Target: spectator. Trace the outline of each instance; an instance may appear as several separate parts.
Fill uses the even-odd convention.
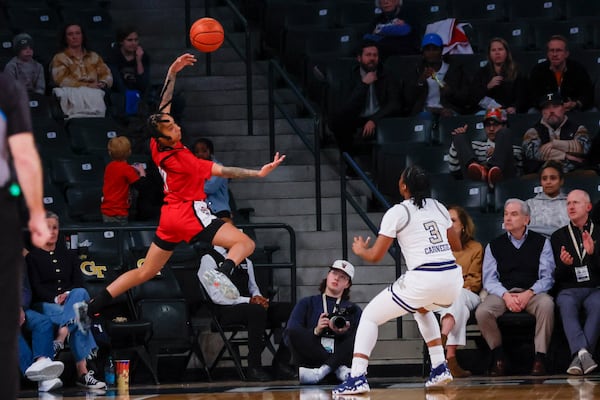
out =
[[[364,42],[361,46],[357,55],[357,65],[348,79],[341,82],[339,92],[334,97],[339,100],[333,107],[329,121],[329,127],[335,137],[341,152],[347,152],[352,155],[357,154],[359,144],[363,145],[373,139],[378,121],[383,118],[395,115],[399,110],[399,92],[396,82],[387,74],[383,70],[379,58],[379,51],[377,45],[372,42]],[[357,129],[360,140],[356,138]]]
[[[589,216],[592,206],[588,193],[582,190],[572,190],[567,197],[567,208],[569,216],[569,223],[552,234],[551,241],[556,267],[554,278],[557,293],[556,302],[573,359],[567,370],[567,374],[576,375],[590,374],[598,365],[590,353],[595,351],[600,333],[600,261],[599,252],[594,248],[600,239],[600,232],[595,227]],[[583,327],[580,319],[582,309],[586,312]]]
[[[564,173],[572,171],[582,165],[589,151],[591,144],[587,128],[570,120],[566,114],[566,108],[560,93],[547,93],[540,103],[542,114],[541,121],[526,131],[523,139],[524,165],[525,174],[537,172],[544,161],[553,160],[560,162]]]
[[[484,110],[491,108],[504,108],[508,114],[514,114],[518,112],[526,112],[528,103],[527,97],[526,78],[521,72],[513,59],[508,43],[502,38],[496,37],[490,40],[487,53],[487,64],[479,69],[475,75],[471,87],[472,104],[477,104]]]
[[[113,49],[107,60],[109,66],[114,80],[113,91],[121,93],[125,93],[128,90],[136,90],[142,94],[146,92],[150,83],[150,58],[139,43],[139,34],[137,28],[133,26],[126,26],[118,29],[116,33],[116,44]]]
[[[272,303],[262,295],[255,279],[253,264],[249,259],[237,266],[228,277],[216,271],[227,255],[227,250],[218,245],[211,249],[201,258],[198,276],[201,283],[206,290],[213,303],[220,305],[218,312],[220,322],[224,324],[240,324],[246,326],[248,330],[248,367],[246,375],[249,380],[256,381],[267,381],[272,380],[271,376],[262,366],[261,356],[265,346],[265,330],[281,326],[289,317],[292,308],[290,303]],[[289,357],[285,355],[286,347],[280,345],[273,362],[274,368],[283,377],[289,378],[295,374],[286,362]]]
[[[233,223],[229,197],[228,178],[213,176],[204,183],[204,190],[207,196],[207,200],[208,206],[213,214],[222,219],[223,221]],[[214,157],[214,145],[212,141],[206,138],[200,138],[194,142],[192,147],[194,155],[198,158],[213,161],[220,164]]]
[[[74,356],[77,373],[77,385],[92,389],[102,389],[106,387],[105,383],[97,380],[94,376],[94,371],[87,368],[87,358],[98,348],[91,332],[85,332],[74,323],[75,317],[74,304],[89,299],[89,295],[86,290],[82,288],[82,276],[76,254],[66,249],[65,243],[59,240],[59,220],[57,215],[51,212],[47,212],[46,217],[51,236],[47,243],[40,247],[32,248],[26,257],[29,277],[32,288],[33,301],[32,308],[37,311],[49,317],[58,328],[58,333],[54,342],[54,349],[56,353],[64,348],[64,343],[68,336],[70,346]]]
[[[565,102],[564,105],[565,111],[578,110],[587,110],[592,106],[593,98],[593,85],[588,72],[581,64],[569,58],[569,52],[567,40],[565,37],[558,35],[553,35],[547,43],[547,60],[541,63],[536,64],[531,71],[529,75],[531,99],[537,99],[541,98],[548,93],[560,93]]]
[[[329,373],[334,372],[337,378],[341,381],[345,380],[350,371],[348,366],[351,362],[355,336],[361,314],[361,308],[350,300],[350,289],[354,275],[354,266],[345,260],[336,260],[331,266],[327,275],[321,282],[319,288],[320,294],[303,298],[296,304],[289,319],[285,333],[285,341],[292,350],[296,363],[300,365],[299,374],[301,384],[316,384],[323,380]],[[338,326],[330,317],[337,313],[344,313],[344,318]]]
[[[30,309],[32,294],[26,270],[22,278],[22,301],[20,319],[21,332],[19,336],[19,366],[23,374],[30,380],[38,382],[38,392],[45,392],[60,388],[63,384],[59,377],[63,371],[64,367],[63,363],[59,361],[53,361],[54,355],[53,343],[54,331],[51,319],[49,317]],[[31,335],[31,347],[23,335],[22,330],[27,330]]]
[[[364,39],[376,42],[380,52],[381,61],[392,55],[399,55],[418,54],[418,39],[412,26],[406,22],[406,16],[402,9],[402,0],[376,0],[376,6],[382,11],[374,19],[369,26],[368,33],[364,35]]]
[[[104,101],[104,90],[108,90],[112,86],[113,78],[110,69],[104,62],[100,55],[87,49],[86,36],[81,26],[77,24],[67,24],[63,30],[60,43],[63,50],[55,55],[51,60],[50,67],[53,82],[58,88],[53,89],[53,93],[60,98],[61,108],[68,117],[93,117],[104,116],[106,109]],[[77,88],[77,90],[72,90],[68,88]]]
[[[430,33],[424,36],[421,45],[423,60],[415,69],[416,75],[405,78],[407,83],[405,97],[411,115],[419,114],[430,119],[436,119],[464,113],[468,110],[468,82],[461,65],[449,63],[442,58],[443,43],[442,39],[438,34]]]
[[[467,132],[468,124],[457,128],[452,131],[453,138],[448,154],[449,170],[456,178],[462,178],[464,170],[471,180],[488,182],[489,187],[494,187],[497,182],[504,178],[512,178],[520,174],[522,163],[522,151],[520,146],[513,145],[512,132],[506,127],[507,119],[505,109],[492,108],[487,110],[483,120],[484,128],[487,138],[485,142],[477,140],[470,141]]]
[[[111,160],[107,165],[105,169],[104,176],[103,193],[101,205],[102,218],[104,223],[115,223],[124,225],[128,222],[129,210],[131,203],[131,198],[130,187],[137,188],[144,183],[146,174],[144,167],[140,164],[129,165],[126,160],[131,154],[131,145],[129,139],[124,136],[117,136],[109,140],[108,145],[108,152]]]
[[[446,349],[446,357],[449,369],[453,377],[460,378],[471,376],[471,371],[463,370],[456,359],[456,351],[458,346],[464,346],[466,342],[466,326],[471,313],[481,303],[479,293],[482,285],[481,278],[482,270],[483,248],[481,244],[474,240],[475,226],[472,219],[466,211],[460,206],[449,206],[448,210],[452,221],[452,228],[460,239],[463,249],[453,252],[456,259],[456,264],[461,267],[464,281],[463,289],[458,297],[449,308],[444,308],[439,312],[441,316],[441,334],[442,342]]]
[[[33,45],[33,39],[28,33],[20,33],[13,38],[13,48],[16,54],[5,66],[4,71],[16,80],[21,82],[29,92],[45,95],[46,84],[45,86],[45,77],[42,65],[32,58],[34,54]]]
[[[504,226],[507,232],[492,240],[485,248],[483,263],[483,285],[488,294],[476,310],[476,318],[483,337],[492,351],[492,365],[489,375],[500,376],[505,374],[506,364],[501,334],[496,319],[508,311],[517,313],[524,311],[535,316],[536,322],[534,343],[536,352],[531,374],[537,376],[546,374],[545,358],[554,323],[554,304],[551,296],[547,294],[553,284],[553,273],[555,266],[549,241],[541,235],[527,228],[530,213],[529,208],[524,201],[513,198],[505,201],[504,214]]]
[[[530,222],[527,228],[548,237],[557,229],[568,224],[569,219],[567,212],[566,201],[567,197],[562,191],[562,187],[564,183],[564,175],[562,171],[562,165],[556,161],[551,160],[544,163],[541,168],[539,174],[542,191],[532,198],[526,200],[530,210]]]

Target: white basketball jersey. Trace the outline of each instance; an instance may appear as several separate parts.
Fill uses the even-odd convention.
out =
[[[379,234],[397,239],[406,262],[407,268],[411,270],[423,264],[455,260],[450,247],[447,236],[447,229],[453,224],[447,209],[435,199],[427,198],[423,207],[419,209],[411,200],[405,200],[401,203],[395,205],[387,211],[382,219]]]

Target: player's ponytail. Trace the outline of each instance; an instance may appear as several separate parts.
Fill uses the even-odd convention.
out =
[[[171,137],[166,135],[162,133],[158,125],[163,122],[169,122],[169,120],[165,118],[168,114],[160,112],[150,115],[147,120],[147,129],[150,137],[158,139],[159,138],[171,139]]]
[[[406,186],[411,196],[414,203],[418,208],[423,208],[426,198],[430,197],[430,187],[429,178],[425,170],[417,165],[412,165],[414,166],[407,167],[402,174],[404,183]]]

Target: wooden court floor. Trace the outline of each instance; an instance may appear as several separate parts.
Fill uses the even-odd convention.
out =
[[[50,393],[39,394],[35,391],[22,391],[19,398],[29,399],[57,400],[61,399],[78,400],[104,399],[127,400],[194,400],[198,399],[209,400],[327,400],[331,399],[346,400],[453,400],[473,400],[494,399],[507,400],[520,399],[585,400],[600,399],[600,375],[573,378],[566,375],[536,378],[519,376],[496,378],[478,377],[466,379],[457,379],[448,386],[431,390],[424,389],[424,380],[420,378],[374,378],[369,380],[371,392],[365,395],[332,397],[331,392],[333,385],[301,386],[295,381],[281,381],[266,383],[215,382],[209,383],[204,382],[157,385],[132,385],[127,393],[112,389],[105,391],[87,391],[72,387]]]

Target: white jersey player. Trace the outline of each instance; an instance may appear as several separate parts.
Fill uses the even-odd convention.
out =
[[[450,382],[452,378],[445,361],[438,322],[431,311],[450,304],[458,297],[463,285],[462,270],[456,265],[452,250],[461,250],[460,238],[451,228],[452,222],[446,207],[429,197],[429,180],[424,170],[417,166],[411,166],[403,172],[399,182],[400,193],[405,200],[388,210],[382,220],[378,236],[373,246],[369,247],[370,238],[355,237],[352,248],[354,253],[366,261],[377,262],[381,260],[396,238],[399,242],[408,270],[389,287],[380,292],[364,309],[356,335],[351,373],[347,380],[333,390],[333,395],[365,393],[370,390],[366,377],[369,357],[376,343],[379,325],[408,313],[412,313],[429,351],[432,367],[426,386],[437,386]]]

